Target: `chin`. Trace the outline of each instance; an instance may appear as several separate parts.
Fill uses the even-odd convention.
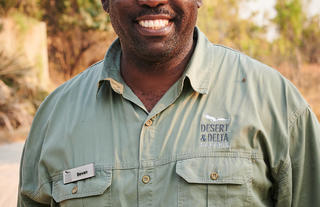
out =
[[[176,55],[173,48],[170,49],[166,48],[156,48],[158,49],[145,50],[138,55],[148,62],[158,63],[163,62],[169,60]]]
[[[157,43],[149,44],[143,43],[137,44],[135,48],[139,53],[138,56],[148,61],[157,62],[161,62],[177,55],[177,51],[176,45],[168,42],[159,42]]]

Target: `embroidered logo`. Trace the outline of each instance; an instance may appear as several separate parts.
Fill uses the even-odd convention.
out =
[[[209,115],[205,115],[205,118],[213,122],[222,121],[228,121],[228,119],[222,118],[216,118],[214,117]]]
[[[200,124],[200,133],[201,131],[200,138],[201,146],[207,147],[224,148],[229,148],[230,146],[230,133],[229,131],[230,119],[214,117],[206,114],[202,120]]]

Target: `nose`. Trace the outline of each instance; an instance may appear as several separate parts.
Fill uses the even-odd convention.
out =
[[[151,7],[156,7],[162,4],[167,4],[168,2],[168,0],[138,0],[138,4],[141,6],[145,5]]]

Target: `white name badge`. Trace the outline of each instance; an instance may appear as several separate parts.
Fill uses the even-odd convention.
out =
[[[92,163],[87,165],[86,165],[71,169],[65,170],[63,172],[63,180],[64,184],[66,184],[81,180],[90,178],[95,176],[95,171],[94,164]]]

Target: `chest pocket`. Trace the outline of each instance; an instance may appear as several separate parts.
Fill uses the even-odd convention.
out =
[[[107,207],[111,206],[111,191],[110,189],[112,177],[112,170],[110,169],[107,170],[105,169],[96,170],[96,174],[95,177],[90,178],[72,183],[64,184],[62,179],[53,182],[52,194],[53,198],[58,205],[62,207],[75,207],[73,206],[82,207],[97,207],[95,206]]]
[[[178,161],[176,167],[176,173],[182,178],[179,180],[178,193],[178,207],[192,207],[196,206],[201,207],[209,207],[250,206],[250,202],[249,191],[251,187],[252,173],[252,163],[250,159],[246,158],[232,157],[225,156],[221,157],[207,157],[195,158]]]

